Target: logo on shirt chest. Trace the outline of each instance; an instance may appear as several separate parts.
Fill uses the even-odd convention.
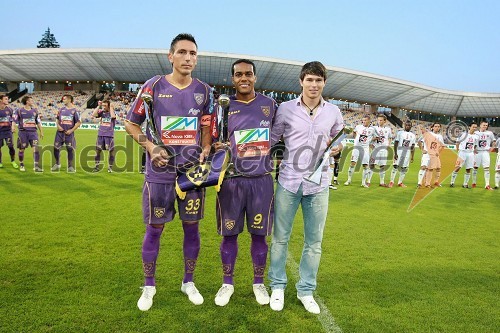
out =
[[[261,106],[261,109],[263,113],[266,117],[269,117],[270,113],[270,107],[268,106]]]
[[[198,93],[194,93],[194,98],[196,102],[198,105],[202,105],[202,104],[204,100],[204,94]]]
[[[234,133],[238,155],[239,158],[265,155],[269,155],[270,143],[270,133],[269,128],[254,128],[256,129],[240,130],[234,132]]]
[[[198,117],[185,117],[165,116],[161,116],[161,131],[162,141],[167,145],[196,145],[196,136],[198,128]]]

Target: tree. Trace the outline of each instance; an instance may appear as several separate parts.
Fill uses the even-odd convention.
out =
[[[50,33],[50,28],[47,28],[46,32],[42,35],[43,37],[38,43],[37,49],[38,48],[59,48],[60,46],[59,44],[52,33]]]

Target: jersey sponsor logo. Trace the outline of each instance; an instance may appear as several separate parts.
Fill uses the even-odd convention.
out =
[[[61,123],[64,125],[72,125],[73,123],[73,116],[61,116]]]
[[[193,114],[191,115],[197,116],[201,111],[198,109],[191,108],[188,112],[188,114]]]
[[[112,118],[108,117],[105,117],[101,118],[101,125],[103,126],[107,126],[107,127],[111,126],[111,124]]]
[[[172,98],[173,96],[174,95],[168,94],[158,94],[158,98]]]
[[[270,107],[268,106],[261,106],[261,109],[263,113],[266,117],[269,117],[270,113]]]
[[[10,117],[0,117],[0,126],[10,126]]]
[[[486,148],[487,146],[487,141],[485,140],[479,140],[478,143],[478,147],[481,148]]]
[[[187,117],[165,116],[161,116],[161,133],[162,141],[167,145],[196,145],[196,136],[198,129],[198,117]]]
[[[265,127],[269,127],[270,125],[270,121],[266,120],[262,120],[259,125],[260,126]]]
[[[465,145],[465,150],[473,150],[474,146],[474,144],[470,142],[467,142]]]
[[[35,118],[27,118],[23,119],[23,127],[36,127],[36,123]]]
[[[236,143],[236,147],[238,152],[238,157],[249,157],[265,155],[269,155],[270,145],[270,133],[269,128],[254,128],[256,129],[239,130],[234,132],[235,139]]]
[[[198,105],[202,105],[202,104],[204,100],[204,94],[200,93],[194,93],[194,98],[196,102]]]
[[[401,145],[402,147],[409,148],[410,146],[410,140],[403,139]]]

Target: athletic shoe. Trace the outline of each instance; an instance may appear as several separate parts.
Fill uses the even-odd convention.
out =
[[[18,169],[19,167],[19,165],[14,161],[12,161],[11,164],[14,169]]]
[[[339,185],[339,184],[338,180],[334,180],[333,183],[335,185]]]
[[[270,298],[267,290],[264,284],[253,284],[253,291],[257,302],[261,305],[265,305],[269,304],[270,300]]]
[[[499,188],[499,185],[495,185],[494,190],[495,188],[495,190]]]
[[[19,169],[19,171],[24,172],[26,171],[24,165],[21,165]]]
[[[388,188],[392,188],[394,184],[392,181],[388,184]]]
[[[76,171],[74,167],[70,166],[67,171],[70,173],[75,173]]]
[[[145,168],[143,167],[142,166],[139,172],[140,174],[144,174],[145,172]]]
[[[225,284],[224,282],[221,287],[217,293],[215,297],[215,304],[219,306],[223,306],[227,305],[231,297],[234,292],[234,286],[230,284]],[[255,293],[255,289],[254,287],[254,291]]]
[[[366,183],[367,187],[370,187],[371,183]]]
[[[422,185],[421,184],[417,184],[417,189],[421,189],[422,187]]]
[[[320,314],[320,310],[319,306],[312,295],[303,296],[301,297],[297,295],[297,297],[302,303],[307,311],[314,314]]]
[[[43,169],[37,166],[35,166],[34,169],[35,172],[43,172]]]
[[[468,188],[470,187],[466,184],[462,185],[463,188]]]
[[[365,188],[369,188],[369,185],[365,184],[361,184],[361,187]]]
[[[450,187],[454,187],[454,183],[450,183]]]
[[[100,170],[98,166],[97,166],[93,169],[92,170],[93,173],[98,173]]]
[[[476,184],[474,182],[472,185],[472,188],[476,188]]]
[[[189,300],[194,304],[197,305],[201,305],[204,301],[203,297],[195,286],[194,282],[188,282],[186,283],[182,283],[181,287],[181,291],[188,296]]]
[[[399,183],[398,186],[399,187],[405,188],[408,187],[404,184],[403,183]]]
[[[51,167],[51,171],[56,172],[54,171],[59,171],[61,167],[61,165],[59,164],[54,164],[52,168]]]
[[[493,190],[490,185],[488,185],[484,188],[487,190]]]
[[[387,184],[383,183],[378,185],[381,187],[383,187],[388,188],[389,186]]]
[[[333,190],[337,190],[337,187],[332,184],[331,185],[330,183],[329,188]]]
[[[153,303],[153,297],[155,296],[156,292],[156,287],[154,286],[145,286],[140,288],[143,290],[143,291],[141,296],[137,303],[138,308],[142,311],[148,311],[151,307]]]
[[[270,302],[270,306],[272,310],[276,311],[280,311],[283,309],[284,305],[284,290],[282,289],[273,289],[272,292]]]
[[[351,180],[350,182],[349,180],[344,183],[345,186],[349,186],[351,184]]]
[[[110,173],[112,173],[113,172],[111,167],[108,167],[108,168],[107,172]]]
[[[425,188],[427,189],[431,189],[431,185],[426,185]]]
[[[434,185],[436,187],[442,187],[442,186],[439,182],[435,182]]]

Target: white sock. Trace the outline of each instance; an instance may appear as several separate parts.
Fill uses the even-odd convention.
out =
[[[395,168],[393,168],[392,172],[391,170],[390,182],[394,183],[395,178],[397,173],[397,169]]]
[[[366,183],[366,179],[368,175],[369,171],[369,169],[367,168],[363,168],[362,177],[362,183],[360,184],[365,185]]]
[[[380,171],[379,176],[380,174],[380,184],[385,184],[385,175],[386,171],[384,170],[385,171]]]
[[[404,177],[405,179],[406,171],[401,171],[400,174],[398,184],[399,184],[403,183]]]
[[[474,168],[472,172],[472,184],[476,184],[477,182],[477,175],[478,169],[476,169]]]
[[[450,184],[454,184],[457,176],[458,174],[458,172],[454,171],[452,173],[451,180]]]
[[[355,168],[354,166],[350,166],[348,170],[348,182],[351,182],[353,173],[354,173],[354,168]]]
[[[464,177],[464,185],[468,185],[468,183],[470,179],[471,175],[470,173],[466,173]]]
[[[367,182],[367,183],[371,183],[371,180],[373,175],[373,171],[372,169],[368,169]]]
[[[485,185],[485,186],[489,186],[490,184],[490,173],[489,169],[485,169],[484,171]]]
[[[421,185],[422,185],[422,181],[425,174],[426,170],[420,170],[418,174],[418,184]]]

